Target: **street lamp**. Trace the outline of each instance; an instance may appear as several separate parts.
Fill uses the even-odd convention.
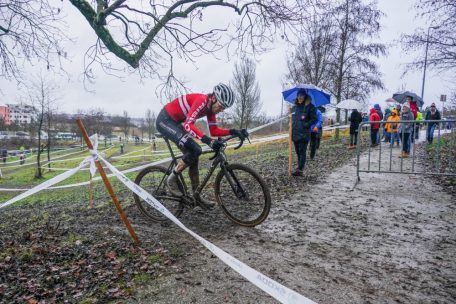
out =
[[[431,26],[428,28],[426,42],[425,54],[424,69],[423,74],[422,87],[421,96],[424,101],[424,90],[426,73],[427,63],[428,50],[429,44],[429,40],[430,30],[433,29],[437,29],[440,27],[438,26]]]

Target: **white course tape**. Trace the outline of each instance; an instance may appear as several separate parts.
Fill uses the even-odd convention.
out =
[[[158,201],[151,195],[139,186],[134,183],[107,161],[100,156],[99,157],[111,171],[128,188],[146,201],[150,205],[155,208],[171,220],[182,229],[194,237],[209,250],[226,264],[256,286],[264,291],[282,303],[297,304],[297,303],[304,304],[316,303],[311,300],[273,280],[233,257],[215,245],[211,243],[189,229],[183,224]]]
[[[22,199],[32,195],[53,185],[58,183],[68,178],[73,175],[79,170],[87,164],[87,163],[91,157],[89,157],[82,161],[79,165],[79,166],[72,169],[52,178],[17,196],[9,200],[4,203],[0,204],[0,209],[1,209],[18,201]]]
[[[251,133],[255,132],[259,130],[267,127],[271,125],[281,121],[289,117],[287,116],[289,115],[285,116],[284,116],[276,120],[266,124],[259,126],[255,128],[249,129],[248,132]]]
[[[89,151],[91,155],[90,162],[90,171],[91,177],[92,179],[95,174],[97,169],[96,166],[95,161],[98,160],[98,155],[99,155],[97,150],[98,148],[98,137],[97,133],[96,133],[89,137],[93,147],[92,151],[90,148]]]
[[[172,160],[171,157],[169,157],[150,163],[149,163],[136,167],[121,171],[125,174],[138,171],[150,166],[163,164]],[[66,185],[50,187],[47,189],[62,189],[75,187],[84,186],[90,184],[90,180],[85,182],[83,182]],[[268,137],[260,138],[254,141],[263,142],[267,142],[267,141],[280,139],[288,136],[288,134],[281,134]],[[16,192],[25,191],[29,189],[11,188],[0,188],[0,192]],[[228,146],[228,148],[236,147],[236,141]],[[101,177],[96,177],[91,180],[93,181],[97,181],[101,179]],[[207,146],[203,147],[203,151],[211,150]],[[112,177],[114,174],[108,174],[107,177]],[[165,153],[168,154],[170,153]],[[55,169],[58,170],[60,169]]]

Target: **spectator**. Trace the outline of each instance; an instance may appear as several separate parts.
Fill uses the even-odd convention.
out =
[[[380,127],[380,123],[371,123],[371,145],[374,147],[378,145],[378,141],[377,143],[378,137],[378,132]],[[374,122],[381,121],[380,117],[376,111],[376,109],[375,108],[371,108],[370,113],[369,120]]]
[[[386,125],[384,125],[384,130],[383,134],[384,142],[390,142],[390,135],[391,135],[386,129]],[[384,121],[386,122],[391,114],[391,110],[388,108],[386,109],[385,110],[385,114],[383,120]]]
[[[391,148],[392,146],[393,148],[395,140],[397,142],[397,146],[399,147],[400,139],[399,140],[398,127],[398,123],[392,123],[400,120],[400,118],[396,109],[393,109],[390,114],[388,118],[387,123],[385,126],[386,131],[389,135]]]
[[[323,120],[323,116],[322,111],[324,112],[324,108],[323,107],[319,107],[316,111],[317,115],[317,121],[313,126],[312,124],[311,131],[312,129],[310,140],[310,159],[313,160],[315,156],[316,152],[316,150],[320,148],[319,147],[322,135]]]
[[[311,97],[306,95],[305,91],[299,91],[292,113],[292,140],[294,144],[298,160],[298,166],[293,173],[293,176],[302,176],[304,167],[305,166],[307,146],[310,140],[311,126],[317,122],[317,118],[316,107],[311,102]]]
[[[402,105],[398,104],[396,105],[396,109],[398,113],[397,115],[400,116],[401,114],[401,106]]]
[[[450,121],[454,119],[453,116],[448,116],[447,129],[450,130],[454,127],[453,126],[454,122],[452,121]]]
[[[348,148],[352,149],[356,148],[357,144],[358,136],[358,129],[360,124],[363,120],[363,118],[360,113],[357,109],[353,109],[351,114],[349,118],[350,124],[350,144]]]
[[[415,139],[419,139],[419,132],[421,128],[421,122],[423,121],[423,117],[422,113],[418,111],[417,114],[416,120],[417,122],[415,126]]]
[[[362,122],[366,122],[369,121],[369,115],[368,117],[367,113],[362,113]],[[363,127],[363,131],[367,131],[368,130],[368,126],[366,123]]]
[[[398,157],[403,158],[408,158],[410,153],[410,136],[412,132],[413,128],[413,123],[400,123],[399,127],[399,131],[401,135],[402,141],[402,151],[400,156]],[[407,102],[405,102],[402,107],[402,112],[400,118],[400,120],[407,121],[413,121],[414,119],[412,112],[410,110],[410,104]]]
[[[426,114],[425,119],[426,121],[433,120],[441,120],[441,116],[439,111],[436,108],[435,103],[432,103],[430,109]],[[427,134],[427,140],[429,144],[432,144],[433,140],[433,136],[435,128],[438,123],[434,122],[428,122],[427,125],[427,131],[426,136]]]
[[[374,108],[377,113],[379,116],[381,122],[384,118],[384,115],[379,104],[374,104]],[[379,131],[377,133],[377,139],[376,144],[378,144],[380,143],[381,135],[383,127],[382,123],[381,125],[380,123]]]
[[[7,149],[0,149],[1,153],[2,162],[5,163],[6,163],[7,155],[8,154]]]
[[[406,96],[406,103],[407,101],[410,105],[410,110],[412,113],[414,117],[415,120],[417,118],[418,108],[418,107],[415,100],[414,102],[413,99],[411,96]]]

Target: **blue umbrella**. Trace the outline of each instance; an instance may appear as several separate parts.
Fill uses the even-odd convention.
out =
[[[285,101],[292,103],[296,100],[299,91],[305,91],[305,93],[311,97],[313,103],[316,107],[328,104],[330,103],[331,96],[328,92],[322,89],[311,84],[299,84],[290,89],[288,89],[282,92],[283,97]]]

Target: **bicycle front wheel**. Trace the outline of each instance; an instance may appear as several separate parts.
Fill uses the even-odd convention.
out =
[[[135,180],[136,184],[141,186],[145,190],[153,196],[176,217],[180,216],[183,211],[183,205],[179,197],[176,197],[170,194],[166,186],[167,173],[167,169],[161,166],[152,166],[144,169],[139,173]],[[136,194],[134,194],[134,199],[136,204],[143,214],[155,221],[160,222],[166,221],[168,218],[166,217],[160,212],[150,205]]]
[[[271,198],[269,190],[265,182],[258,173],[249,167],[241,164],[230,164],[225,167],[226,171],[222,169],[217,175],[215,183],[215,194],[217,201],[225,214],[231,220],[237,224],[249,227],[253,227],[263,222],[267,217],[269,213],[271,205]]]

